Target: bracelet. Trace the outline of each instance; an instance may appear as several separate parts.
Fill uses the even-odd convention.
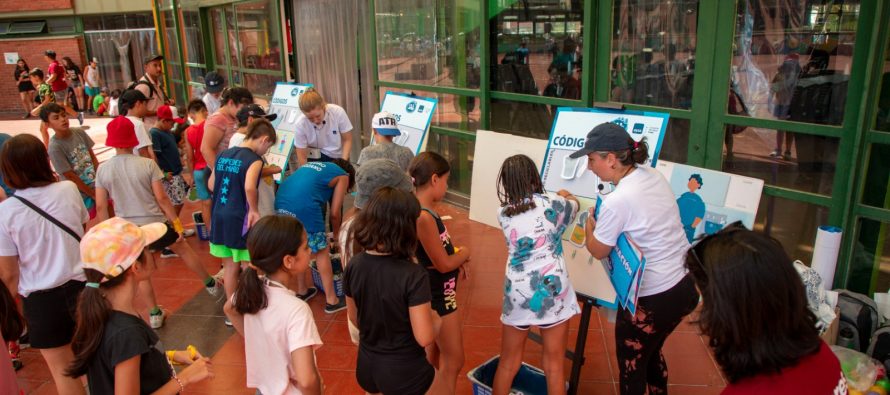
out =
[[[181,234],[184,232],[184,228],[180,219],[179,218],[175,218],[172,222],[172,226],[173,226],[175,232]]]
[[[174,373],[173,378],[179,385],[180,387],[180,393],[184,391],[184,385],[180,379]]]

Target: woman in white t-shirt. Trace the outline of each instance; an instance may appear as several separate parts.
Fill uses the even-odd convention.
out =
[[[48,154],[42,142],[32,135],[24,134],[8,139],[0,153],[0,172],[8,185],[16,190],[16,194],[0,203],[0,278],[9,290],[22,296],[24,315],[26,319],[31,347],[39,350],[51,372],[58,394],[84,394],[84,388],[79,379],[64,376],[65,369],[75,359],[70,346],[75,327],[75,308],[78,296],[83,289],[85,279],[80,256],[79,243],[89,216],[75,184],[70,181],[58,181],[50,168]],[[28,204],[42,211],[60,224],[55,224]]]
[[[595,173],[601,181],[615,184],[614,191],[603,196],[598,215],[589,215],[585,230],[585,243],[588,250],[595,258],[602,259],[608,256],[622,234],[638,246],[647,261],[638,293],[636,314],[632,315],[626,308],[619,311],[615,326],[616,354],[618,359],[620,394],[667,393],[667,368],[661,349],[667,337],[698,304],[699,296],[692,279],[687,273],[684,264],[689,245],[684,232],[675,198],[669,184],[659,172],[644,164],[649,160],[647,142],[635,142],[624,128],[612,123],[604,123],[597,126],[588,134],[583,148],[570,155],[573,159],[588,156],[588,169]]]

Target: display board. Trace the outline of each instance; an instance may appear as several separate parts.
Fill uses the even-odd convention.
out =
[[[409,148],[417,155],[423,150],[427,134],[437,103],[437,99],[422,97],[411,94],[392,92],[387,91],[381,105],[381,111],[389,112],[397,119],[401,135],[394,138],[394,143]],[[372,137],[371,144],[376,142]]]
[[[264,158],[269,165],[276,165],[283,169],[281,173],[273,175],[276,181],[280,182],[282,174],[286,171],[289,163],[288,159],[292,153],[297,121],[302,114],[299,105],[299,98],[312,84],[303,84],[283,82],[277,82],[269,109],[269,114],[277,114],[277,118],[273,122],[277,135],[277,142],[268,151]]]
[[[660,161],[656,167],[668,181],[677,199],[681,219],[687,239],[691,242],[702,234],[713,234],[733,222],[740,221],[749,229],[753,229],[754,223],[764,184],[763,180],[665,161]]]
[[[649,161],[647,165],[655,166],[662,144],[669,117],[666,113],[645,112],[592,108],[558,108],[550,136],[542,176],[545,190],[554,191],[565,189],[580,197],[595,199],[601,189],[612,187],[603,183],[591,172],[587,170],[587,157],[573,159],[568,156],[583,147],[588,133],[597,125],[608,122],[624,127],[635,141],[640,141],[645,137],[649,147]]]
[[[508,157],[519,154],[525,155],[531,158],[539,169],[543,165],[544,158],[547,144],[547,140],[530,138],[484,130],[477,130],[476,135],[474,157],[474,164],[472,172],[469,219],[497,228],[501,227],[496,216],[500,207],[496,191],[497,179],[501,165]]]

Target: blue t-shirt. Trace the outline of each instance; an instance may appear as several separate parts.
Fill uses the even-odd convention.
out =
[[[246,196],[245,187],[248,168],[254,163],[263,159],[249,148],[235,147],[223,151],[217,158],[213,172],[214,180],[214,185],[210,242],[214,244],[240,250],[246,249],[246,240],[245,236],[248,230],[246,225],[247,213],[249,208]],[[261,179],[257,177],[257,188]]]
[[[0,186],[6,194],[7,196],[11,196],[14,192],[14,190],[8,187],[4,182],[2,176],[0,176]],[[6,141],[10,139],[12,137],[9,135],[4,133],[0,133],[0,148],[1,150]]]
[[[171,133],[163,131],[157,128],[152,128],[150,132],[152,143],[152,147],[155,153],[159,167],[165,172],[169,172],[174,175],[178,175],[182,172],[183,168],[177,143],[175,136]]]
[[[316,233],[325,231],[324,219],[322,213],[322,207],[331,200],[334,189],[328,185],[333,178],[347,174],[346,172],[334,163],[326,162],[310,162],[298,169],[280,184],[275,203],[275,208],[278,212],[296,217],[302,222],[308,233]]]

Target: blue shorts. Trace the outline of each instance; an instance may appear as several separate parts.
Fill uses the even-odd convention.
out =
[[[210,200],[212,197],[211,193],[208,187],[208,179],[209,174],[208,168],[204,169],[193,171],[194,185],[197,192],[197,196],[198,200]]]
[[[314,233],[308,233],[308,244],[310,248],[312,253],[316,253],[327,248],[328,246],[328,241],[326,232],[318,232]]]

